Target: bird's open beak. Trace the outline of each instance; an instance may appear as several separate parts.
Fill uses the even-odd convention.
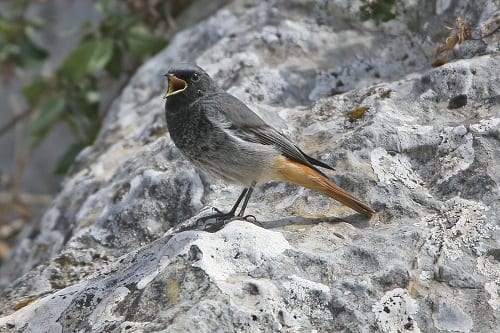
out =
[[[165,96],[166,97],[179,93],[183,91],[187,88],[187,82],[183,80],[176,77],[175,75],[171,74],[167,74],[168,84],[168,88],[167,92]]]

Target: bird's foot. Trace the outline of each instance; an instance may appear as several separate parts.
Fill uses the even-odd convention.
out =
[[[203,226],[202,230],[210,232],[215,232],[223,228],[225,224],[235,217],[234,212],[225,213],[214,207],[211,208],[217,213],[207,215],[202,217],[197,220],[196,224],[199,226]]]
[[[212,210],[216,212],[215,213],[200,217],[197,221],[197,225],[201,225],[206,223],[209,220],[215,219],[217,221],[225,221],[229,220],[235,216],[234,212],[231,211],[226,213],[221,211],[218,209],[212,206]]]
[[[253,215],[240,216],[240,215],[235,216],[233,212],[224,213],[214,207],[212,207],[213,210],[217,212],[217,213],[212,214],[199,218],[196,223],[199,226],[203,226],[203,230],[209,232],[215,232],[220,230],[228,223],[234,220],[242,220],[253,223],[257,223],[257,218]]]

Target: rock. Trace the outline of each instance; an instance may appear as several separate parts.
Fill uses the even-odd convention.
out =
[[[472,328],[472,321],[469,315],[453,302],[446,301],[442,301],[438,306],[437,310],[433,317],[437,330],[463,332],[470,332]]]
[[[408,294],[406,290],[401,288],[396,288],[396,289],[388,291],[382,298],[381,300],[373,305],[373,311],[377,319],[378,324],[382,331],[389,332],[402,332],[406,331],[415,332],[420,332],[417,324],[413,316],[418,312],[418,305]]]
[[[234,1],[204,21],[177,34],[166,49],[141,67],[108,112],[97,142],[80,154],[61,191],[38,223],[24,231],[1,271],[0,331],[258,332],[262,331],[425,332],[448,330],[467,332],[495,332],[499,323],[499,203],[500,77],[498,39],[477,55],[471,46],[462,58],[431,70],[431,56],[442,38],[431,41],[442,24],[466,13],[469,23],[477,26],[499,10],[489,3],[460,1],[456,6],[399,2],[398,9],[404,12],[379,28],[357,21],[357,6],[350,2],[302,1]],[[184,231],[213,206],[223,210],[231,207],[240,189],[200,174],[182,157],[167,135],[163,112],[164,74],[171,64],[181,61],[196,62],[207,69],[217,82],[298,143],[304,151],[336,167],[329,176],[342,187],[371,204],[381,213],[371,222],[322,195],[289,184],[270,182],[259,186],[246,211],[257,217],[259,225],[235,220],[218,232]],[[467,95],[467,103],[456,109],[447,109],[450,98]],[[365,111],[348,116],[361,107]]]

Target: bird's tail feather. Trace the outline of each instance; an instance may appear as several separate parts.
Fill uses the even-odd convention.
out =
[[[377,213],[372,208],[336,185],[319,172],[308,166],[301,163],[290,160],[285,157],[279,157],[273,165],[273,173],[272,178],[278,180],[294,183],[303,187],[320,192],[338,201],[356,211],[370,218],[371,218]]]

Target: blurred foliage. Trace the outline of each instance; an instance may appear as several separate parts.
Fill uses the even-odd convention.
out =
[[[372,20],[378,25],[384,22],[386,22],[396,17],[396,0],[361,0],[362,5],[360,8],[360,17],[362,21]]]
[[[125,62],[133,62],[138,63],[142,57],[157,52],[166,46],[166,41],[151,32],[138,14],[131,12],[124,1],[116,0],[95,0],[95,8],[102,15],[98,24],[86,22],[78,27],[75,32],[82,36],[79,44],[68,55],[50,77],[41,76],[38,64],[45,59],[48,52],[34,42],[34,34],[45,26],[43,20],[36,18],[26,19],[26,11],[33,0],[11,0],[7,8],[0,13],[0,67],[6,79],[10,78],[14,67],[35,70],[34,79],[22,89],[23,94],[29,106],[34,112],[28,131],[31,143],[35,147],[44,140],[54,125],[62,122],[68,124],[76,140],[60,157],[55,172],[59,174],[66,173],[78,153],[85,147],[93,143],[100,128],[102,115],[101,90],[105,88],[103,82],[117,81],[123,79]]]
[[[34,33],[45,26],[45,22],[38,18],[34,18],[28,19],[24,17],[25,10],[31,1],[29,0],[12,0],[6,10],[0,10],[0,67],[4,81],[8,81],[12,76],[14,67],[26,67],[35,65],[47,57],[47,52],[36,44],[33,37]]]

